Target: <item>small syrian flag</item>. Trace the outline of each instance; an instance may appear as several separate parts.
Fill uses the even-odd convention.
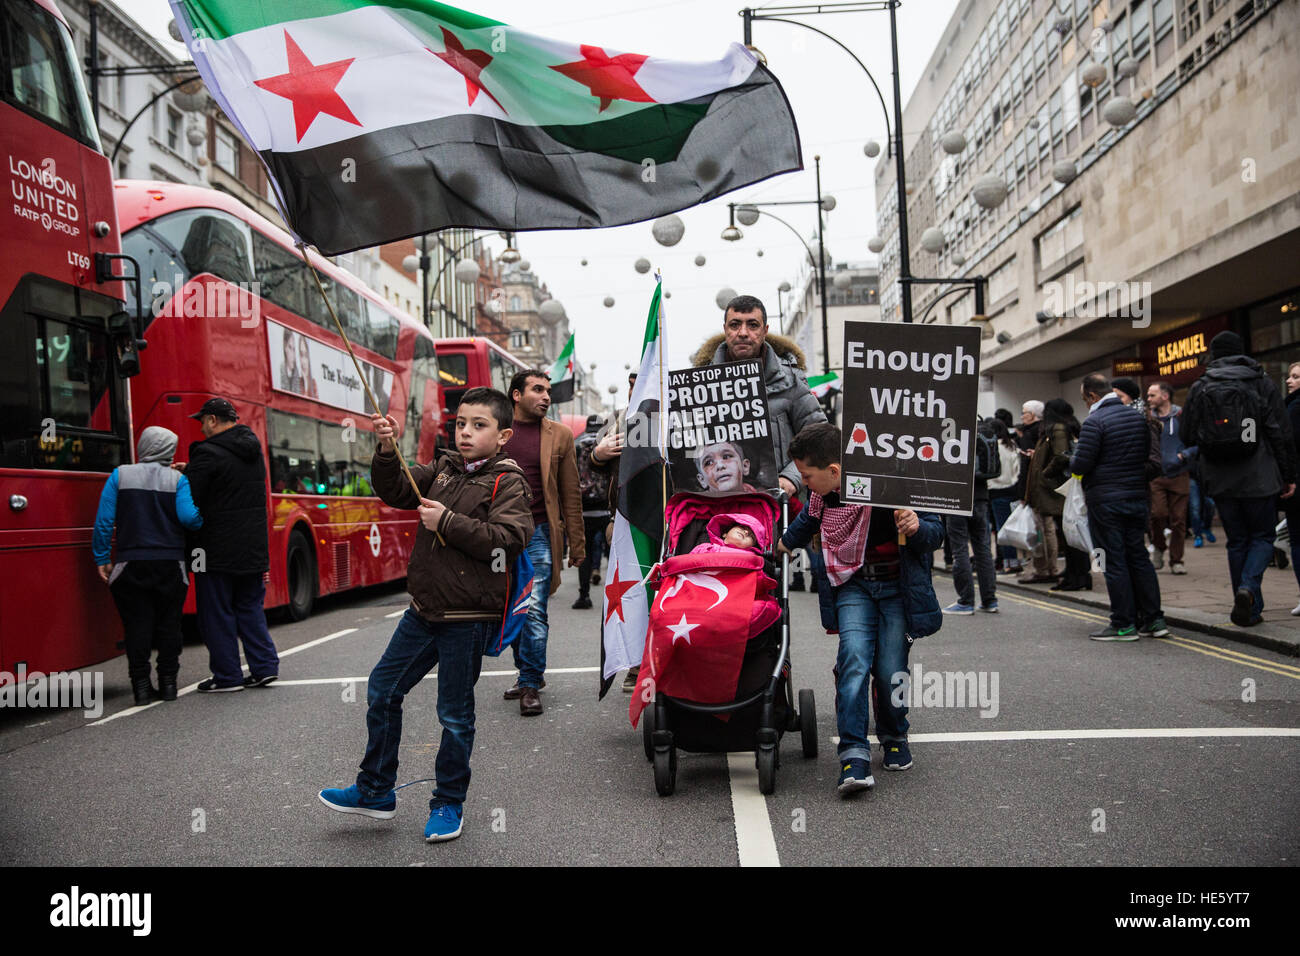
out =
[[[551,368],[549,374],[551,385],[551,403],[556,404],[572,401],[574,395],[574,344],[575,336],[571,334],[559,357]]]
[[[839,376],[834,372],[826,374],[808,377],[807,383],[814,396],[820,400],[830,394],[841,390],[841,382]]]
[[[745,46],[733,44],[719,61],[687,62],[537,36],[433,0],[169,0],[208,91],[266,164],[289,223],[300,237],[328,256],[450,227],[514,230],[596,228],[644,221],[695,205],[777,174],[802,168],[800,142],[790,106],[778,81]]]
[[[659,412],[667,409],[668,372],[663,358],[666,353],[662,306],[662,284],[656,284],[646,324],[641,360],[624,421],[625,445],[619,462],[617,507],[607,575],[604,581],[601,658],[602,670],[600,697],[604,696],[618,671],[641,663],[649,622],[649,602],[652,596],[643,582],[660,556],[664,537],[664,476],[667,453],[667,415]]]

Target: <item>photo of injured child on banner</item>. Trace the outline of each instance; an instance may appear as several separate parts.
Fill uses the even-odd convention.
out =
[[[777,487],[778,473],[768,414],[768,406],[761,365],[755,360],[670,371],[668,453],[672,491],[717,495],[769,490]]]

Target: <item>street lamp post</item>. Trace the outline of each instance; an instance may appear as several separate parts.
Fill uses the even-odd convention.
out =
[[[828,207],[824,204],[833,197],[823,197],[820,185],[820,156],[815,156],[817,198],[813,200],[729,203],[730,219],[729,225],[722,234],[723,240],[738,241],[743,235],[735,223],[737,207],[755,216],[752,221],[740,220],[746,225],[752,225],[760,214],[776,220],[794,232],[804,246],[810,261],[818,267],[818,281],[820,292],[822,319],[823,361],[823,375],[829,371],[828,316],[826,293],[826,268],[824,242],[824,224],[822,213]],[[806,241],[789,222],[760,208],[770,206],[805,205],[816,204],[818,208],[818,255],[814,256]]]

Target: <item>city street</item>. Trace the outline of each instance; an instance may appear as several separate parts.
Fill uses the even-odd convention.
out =
[[[1176,627],[1172,639],[1101,645],[1085,638],[1102,618],[1089,609],[1004,590],[1001,614],[947,618],[941,631],[912,649],[913,680],[926,687],[925,672],[973,672],[980,698],[912,708],[913,769],[886,773],[874,751],[875,790],[848,802],[835,795],[833,640],[816,627],[816,595],[793,594],[795,687],[815,689],[821,753],[815,761],[800,757],[797,733],[783,739],[775,795],[759,796],[752,755],[681,755],[676,795],[660,799],[618,685],[597,703],[597,611],[572,611],[577,575],[568,571],[553,601],[545,716],[526,720],[500,695],[514,680],[509,657],[486,659],[477,694],[477,735],[463,837],[446,845],[422,842],[429,784],[401,790],[395,819],[376,821],[329,812],[315,797],[318,789],[351,783],[365,743],[365,680],[407,602],[396,587],[328,603],[307,621],[272,627],[283,658],[280,681],[267,689],[206,696],[192,690],[207,673],[202,645],[186,645],[178,702],[133,709],[122,657],[101,665],[108,699],[98,721],[76,712],[6,710],[0,718],[0,863],[7,865],[476,865],[480,864],[829,865],[1293,865],[1300,857],[1300,803],[1295,771],[1300,753],[1300,668],[1298,660]],[[407,698],[399,781],[431,777],[438,739],[433,676]],[[935,575],[941,603],[953,600],[949,578]]]

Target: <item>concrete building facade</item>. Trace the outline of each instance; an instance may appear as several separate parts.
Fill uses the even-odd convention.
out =
[[[1058,396],[1079,405],[1079,381],[1090,372],[1172,382],[1178,399],[1196,377],[1213,333],[1231,327],[1280,382],[1287,361],[1300,355],[1300,138],[1295,133],[1300,90],[1300,0],[962,0],[904,113],[911,271],[917,276],[986,276],[988,283],[983,332],[981,413]],[[882,159],[876,168],[879,232],[886,245],[881,258],[882,312],[899,320],[898,222],[893,164]],[[944,287],[917,286],[914,292],[914,318],[953,324],[973,321],[973,296],[955,295],[934,303]],[[989,210],[974,202],[973,185],[990,173],[1006,185],[1007,197]],[[942,230],[945,245],[937,254],[922,250],[921,235],[931,227]],[[943,140],[957,132],[965,138],[964,150],[949,153]]]

